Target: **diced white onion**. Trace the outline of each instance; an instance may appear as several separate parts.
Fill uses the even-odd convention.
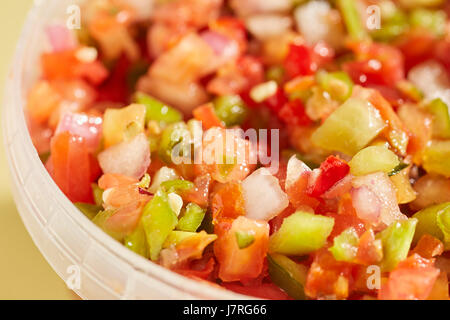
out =
[[[175,170],[164,166],[164,167],[160,168],[155,174],[152,181],[153,181],[149,189],[149,192],[155,194],[158,189],[163,182],[178,179],[179,177]]]
[[[263,220],[268,221],[283,211],[289,204],[288,196],[283,191],[280,186],[277,178],[272,175],[268,169],[264,168],[260,168],[254,172],[243,181],[242,184],[246,213],[246,217],[257,220]]]
[[[300,160],[294,155],[289,160],[287,166],[287,171],[286,175],[285,188],[286,190],[292,185],[306,172],[310,172],[311,170],[304,162]]]
[[[264,14],[262,15],[254,15],[249,17],[246,21],[246,25],[248,29],[252,35],[259,39],[266,39],[275,37],[283,34],[289,31],[292,26],[293,22],[290,17],[281,15],[271,14]]]

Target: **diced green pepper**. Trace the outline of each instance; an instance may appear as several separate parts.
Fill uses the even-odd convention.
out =
[[[74,204],[88,219],[92,220],[102,209],[102,207],[98,205],[91,204],[85,203],[74,203]]]
[[[189,203],[186,207],[183,214],[179,220],[177,227],[178,230],[185,231],[196,232],[202,223],[205,216],[205,210],[201,208],[201,207],[194,203]]]
[[[358,10],[356,5],[356,1],[352,0],[337,0],[336,2],[339,9],[343,18],[348,32],[351,37],[356,40],[361,40],[367,38],[367,35],[363,23],[360,18]]]
[[[332,98],[337,101],[342,102],[349,98],[352,92],[353,88],[353,82],[347,73],[341,71],[333,72],[329,73],[325,71],[321,71],[316,74],[316,80],[320,87],[324,90],[329,93]]]
[[[163,248],[167,248],[178,245],[180,243],[184,240],[192,237],[198,234],[196,232],[178,231],[174,230],[176,231],[171,231],[163,244]]]
[[[166,193],[160,190],[159,190],[148,204],[144,207],[142,215],[142,221],[149,247],[151,260],[156,261],[158,258],[163,244],[170,233],[170,232],[174,230],[178,222],[177,216],[172,210],[169,204],[168,197]]]
[[[387,228],[378,234],[377,235],[377,239],[381,239],[383,247],[383,259],[381,263],[381,269],[384,271],[392,271],[397,265],[401,261],[407,258],[408,252],[409,252],[418,220],[413,218],[407,220],[394,222]]]
[[[235,234],[236,239],[239,249],[244,249],[248,247],[252,244],[253,244],[255,240],[254,235],[248,232],[246,232],[236,231]]]
[[[348,228],[339,235],[334,238],[334,242],[333,246],[329,249],[332,254],[337,261],[341,261],[352,262],[355,258],[357,253],[359,240],[358,234],[354,228]]]
[[[191,182],[187,180],[176,179],[174,180],[170,180],[162,182],[160,186],[165,192],[170,193],[174,192],[176,193],[190,190],[194,187],[194,183]]]
[[[297,212],[286,218],[284,220],[279,230],[270,237],[269,247],[269,251],[273,253],[277,253],[289,255],[304,255],[319,249],[325,245],[326,241],[334,226],[334,219],[332,218],[300,211]]]
[[[101,206],[103,203],[103,192],[104,190],[99,187],[98,184],[94,183],[92,184],[91,185],[92,189],[95,203],[97,206]]]
[[[94,223],[109,235],[115,239],[120,242],[122,242],[124,235],[114,231],[110,230],[106,225],[106,221],[112,216],[116,213],[116,210],[103,210],[105,211],[100,211],[92,220],[93,224]]]
[[[389,173],[396,167],[400,164],[400,162],[396,154],[389,150],[383,146],[370,146],[363,149],[356,154],[349,163],[351,169],[351,173],[356,176],[359,176],[381,171],[382,172]]]
[[[446,16],[445,12],[440,10],[429,10],[421,8],[412,11],[410,15],[410,23],[412,27],[418,27],[423,28],[430,31],[437,36],[441,36],[445,34]]]
[[[225,96],[220,96],[214,100],[215,111],[220,120],[222,120],[228,127],[236,125],[240,125],[245,119],[247,115],[247,108],[242,100],[239,95],[229,95]]]
[[[442,141],[438,141],[436,140],[431,143],[424,151],[422,156],[424,169],[429,173],[434,173],[443,175],[448,178],[450,177],[450,140]]]
[[[138,92],[135,98],[137,103],[142,104],[146,106],[146,124],[151,120],[157,121],[163,126],[172,123],[178,122],[183,119],[183,115],[177,110],[169,106],[158,100],[143,93]]]
[[[145,231],[141,222],[139,224],[136,228],[131,234],[126,236],[124,240],[124,244],[127,248],[140,255],[146,258],[148,258],[149,254],[148,246]]]
[[[445,241],[445,229],[449,225],[445,223],[450,217],[450,202],[448,202],[428,207],[412,215],[419,221],[417,225],[414,239],[414,243],[417,243],[423,235],[428,234],[442,241]],[[439,217],[444,216],[441,218]]]
[[[441,214],[437,215],[437,223],[443,234],[444,235],[443,240],[445,248],[445,250],[449,250],[450,248],[450,209],[449,211],[441,212]]]
[[[179,152],[173,156],[180,157],[185,157],[191,155],[191,146],[190,142],[191,138],[190,132],[186,124],[182,122],[178,122],[170,125],[164,129],[161,137],[158,155],[167,163],[172,163],[172,155],[174,147],[177,146]]]
[[[391,177],[399,173],[404,169],[408,167],[409,165],[403,162],[400,163],[393,169],[388,174],[389,177]]]
[[[282,289],[291,297],[297,300],[306,300],[307,298],[304,291],[304,285],[306,284],[307,270],[305,266],[298,264],[286,256],[278,254],[271,254],[267,256],[270,277],[273,283],[274,283]]]
[[[330,115],[319,128],[315,131],[311,137],[312,142],[316,145],[324,149],[334,151],[339,151],[349,155],[353,155],[366,146],[385,128],[386,124],[383,120],[378,110],[366,101],[360,99],[350,98]]]
[[[442,101],[441,99],[437,98],[428,103],[426,107],[427,111],[433,114],[433,137],[445,139],[450,139],[450,121],[449,110],[447,104]]]

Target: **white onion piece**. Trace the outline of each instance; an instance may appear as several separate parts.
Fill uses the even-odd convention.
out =
[[[352,187],[352,183],[353,177],[351,174],[349,174],[343,178],[330,188],[327,192],[322,195],[322,198],[327,199],[334,199],[339,197],[350,191]]]
[[[447,75],[446,71],[443,66],[439,63],[433,60],[429,60],[416,66],[409,71],[408,75],[408,79],[419,89],[424,93],[426,99],[430,99],[441,98],[446,104],[450,106],[450,80]]]
[[[85,139],[86,146],[89,151],[94,152],[98,147],[101,139],[102,127],[102,117],[89,116],[85,114],[67,112],[62,115],[55,132],[55,136],[56,135],[63,132],[68,132],[72,134],[77,135]]]
[[[214,71],[229,62],[238,57],[239,53],[239,46],[237,42],[217,32],[211,31],[203,31],[200,35],[203,39],[213,50],[216,56],[216,59],[212,59],[210,68]]]
[[[298,181],[303,174],[311,172],[311,170],[304,162],[300,160],[294,155],[289,160],[287,165],[287,169],[285,185],[285,190],[288,190],[290,186],[291,186],[297,181]]]
[[[152,0],[128,0],[127,3],[135,12],[136,15],[138,19],[143,20],[147,20],[151,18],[153,13],[154,1]]]
[[[183,201],[181,197],[178,194],[174,193],[169,193],[168,195],[168,199],[169,205],[174,213],[175,213],[178,217],[180,213],[183,206]]]
[[[146,172],[151,162],[149,144],[146,134],[142,133],[130,140],[113,146],[101,152],[98,156],[99,163],[104,173],[113,173],[120,174],[137,179],[140,179]]]
[[[149,189],[149,192],[155,194],[160,186],[163,182],[178,179],[179,177],[175,170],[164,166],[159,169],[155,174],[152,180],[152,183]]]
[[[362,187],[351,190],[352,202],[355,209],[358,217],[363,220],[374,223],[378,223],[380,218],[381,210],[381,205],[380,201],[376,195],[366,186],[362,186]]]
[[[51,25],[46,28],[46,32],[51,45],[54,52],[59,52],[73,49],[77,46],[77,42],[73,32],[63,25],[55,24],[57,25]]]
[[[390,225],[394,221],[406,219],[406,216],[401,213],[397,202],[395,189],[387,174],[382,172],[379,172],[354,178],[352,183],[353,187],[357,189],[363,187],[365,187],[373,193],[378,200],[381,206],[381,210],[377,226],[382,227]]]
[[[294,12],[294,15],[297,27],[305,39],[306,43],[313,46],[321,41],[324,41],[336,49],[341,45],[344,35],[339,19],[333,19],[333,10],[328,2],[324,1],[311,1],[296,8]]]
[[[278,179],[271,175],[270,171],[265,168],[260,168],[254,172],[243,181],[242,184],[246,213],[246,217],[257,220],[263,220],[267,221],[273,218],[284,210],[289,204],[288,196],[284,193],[279,184]]]
[[[261,15],[254,15],[249,17],[246,21],[246,25],[251,34],[257,38],[262,40],[282,35],[288,31],[292,27],[293,23],[290,17],[281,15],[271,14],[263,14]]]

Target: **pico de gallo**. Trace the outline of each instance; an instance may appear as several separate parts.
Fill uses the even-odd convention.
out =
[[[443,0],[246,0],[90,0],[81,7],[81,28],[70,29],[64,24],[50,24],[46,29],[49,45],[39,58],[42,75],[29,91],[26,114],[33,143],[53,181],[86,217],[125,247],[155,263],[197,281],[251,296],[269,299],[449,299],[450,245],[450,2]],[[278,133],[267,140],[260,139],[264,131]],[[241,133],[254,129],[256,141]],[[209,149],[213,155],[213,162],[206,154]]]

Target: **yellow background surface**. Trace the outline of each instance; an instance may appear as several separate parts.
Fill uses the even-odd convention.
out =
[[[0,156],[0,299],[71,299],[76,298],[75,294],[67,289],[64,283],[52,269],[35,246],[27,232],[18,214],[9,189],[9,180],[8,171],[3,144],[1,139]],[[0,0],[0,36],[1,42],[0,49],[0,101],[3,101],[4,89],[4,83],[20,32],[27,13],[34,0]]]

